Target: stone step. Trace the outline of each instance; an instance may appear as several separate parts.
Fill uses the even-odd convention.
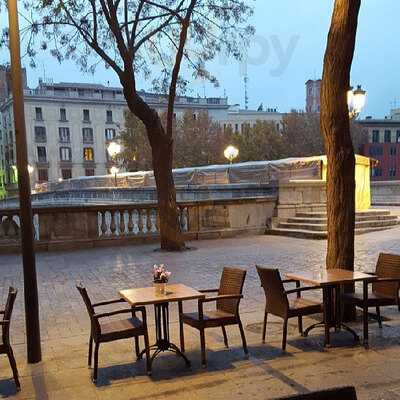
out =
[[[297,223],[304,224],[302,223],[321,224],[326,224],[327,220],[326,216],[323,218],[310,218],[296,217],[288,218],[287,220],[283,220],[282,222],[293,223]],[[372,215],[364,216],[356,215],[356,221],[358,222],[371,221],[388,221],[395,220],[398,218],[394,215]]]
[[[388,210],[368,210],[366,211],[356,212],[356,217],[381,216],[387,216],[391,215],[390,211]],[[326,212],[298,212],[295,217],[304,218],[326,218]]]
[[[326,223],[312,223],[311,224],[309,220],[307,223],[287,222],[278,222],[278,228],[300,230],[315,231],[319,232],[320,231],[326,231]],[[356,222],[356,229],[381,228],[383,228],[398,225],[400,222],[396,216],[394,219],[388,220],[360,221]]]
[[[273,235],[290,237],[307,239],[322,240],[326,239],[327,235],[327,231],[312,231],[304,229],[291,229],[273,228],[266,231],[266,235]],[[356,235],[360,235],[372,232],[382,231],[384,230],[393,229],[396,225],[392,226],[382,227],[375,227],[363,229],[356,229],[355,232]]]

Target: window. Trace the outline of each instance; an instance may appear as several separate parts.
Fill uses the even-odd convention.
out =
[[[83,150],[83,157],[85,161],[93,161],[94,159],[94,152],[93,148],[89,147],[85,147]]]
[[[90,122],[90,113],[88,109],[84,109],[83,112],[83,121],[86,122]]]
[[[395,177],[396,175],[396,169],[397,168],[393,167],[389,169],[389,176],[391,177]]]
[[[42,146],[38,146],[37,149],[38,162],[43,163],[47,162],[46,147]]]
[[[60,108],[60,121],[65,122],[67,121],[66,114],[66,109],[64,108]]]
[[[71,161],[72,159],[72,152],[70,147],[60,147],[60,160],[63,161]]]
[[[41,182],[47,182],[48,180],[48,169],[38,169],[38,181]]]
[[[38,121],[43,121],[43,119],[42,108],[40,107],[36,107],[35,110],[35,119]]]
[[[382,156],[383,154],[383,150],[382,146],[373,146],[369,147],[369,155],[372,156]]]
[[[372,142],[375,143],[379,143],[379,130],[373,130],[372,135]]]
[[[107,110],[106,113],[106,122],[108,123],[112,123],[113,121],[113,117],[112,112],[111,110]]]
[[[396,133],[396,142],[399,143],[400,143],[400,130],[397,130]]]
[[[39,143],[45,143],[46,141],[46,131],[45,127],[40,127],[36,126],[34,129],[35,135],[35,141]]]
[[[397,151],[396,147],[390,147],[390,154],[391,156],[395,156],[396,154],[396,149]]]
[[[384,135],[384,139],[385,143],[390,143],[391,141],[391,131],[389,130],[385,130]]]
[[[94,176],[95,174],[95,170],[93,169],[85,169],[85,176]]]
[[[60,127],[59,130],[59,141],[63,143],[69,143],[70,141],[70,132],[68,127]]]
[[[83,128],[82,131],[83,143],[93,143],[93,129],[91,128]]]
[[[380,167],[375,167],[371,169],[372,173],[373,178],[374,177],[378,177],[382,176],[382,168]]]
[[[64,180],[73,178],[72,177],[72,170],[70,169],[62,169],[61,171],[62,179]]]
[[[109,141],[113,140],[113,138],[114,140],[116,136],[116,132],[115,129],[110,128],[106,128],[108,129],[105,129],[105,139]]]

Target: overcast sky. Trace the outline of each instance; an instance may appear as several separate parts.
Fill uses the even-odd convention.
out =
[[[305,105],[305,81],[311,78],[321,78],[322,62],[333,3],[333,0],[254,0],[255,12],[251,22],[256,27],[256,34],[249,52],[248,63],[239,65],[237,62],[218,59],[211,65],[211,69],[217,76],[220,82],[220,88],[193,82],[191,94],[196,95],[220,96],[227,95],[231,104],[238,103],[244,108],[244,89],[243,78],[246,70],[249,78],[249,108],[256,108],[262,102],[265,107],[276,107],[281,111],[288,111],[292,109],[303,109]],[[387,115],[397,99],[397,106],[400,107],[400,90],[399,83],[400,59],[399,32],[400,0],[362,0],[357,43],[352,72],[352,85],[361,84],[367,91],[367,103],[364,114],[379,117]],[[29,86],[36,86],[39,77],[44,75],[56,81],[72,81],[119,84],[113,72],[99,68],[94,75],[83,75],[73,63],[65,63],[61,66],[47,57],[39,54],[38,67],[35,71],[28,68]],[[149,85],[143,81],[141,87],[145,88]],[[1,62],[6,59],[3,51]]]

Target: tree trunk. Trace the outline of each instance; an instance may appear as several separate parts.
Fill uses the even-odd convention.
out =
[[[150,107],[135,91],[135,86],[133,78],[133,71],[128,68],[126,73],[121,77],[121,81],[123,88],[126,101],[131,112],[139,118],[145,125],[152,151],[153,167],[157,190],[161,249],[169,251],[178,251],[184,248],[184,241],[182,240],[176,198],[176,192],[172,172],[173,148],[173,139],[169,138],[165,131],[157,111]]]
[[[171,251],[178,251],[183,249],[184,243],[181,238],[178,210],[176,200],[176,192],[172,173],[173,151],[173,140],[169,139],[165,136],[164,130],[160,120],[157,125],[147,129],[150,140],[152,151],[153,169],[157,188],[158,204],[160,227],[161,249]]]
[[[354,52],[360,0],[335,0],[334,8],[324,61],[324,66],[321,93],[321,131],[324,137],[328,164],[327,179],[327,215],[328,243],[326,261],[326,267],[354,270],[354,239],[355,217],[355,157],[350,133],[349,114],[347,103],[347,92],[350,86],[350,72]]]

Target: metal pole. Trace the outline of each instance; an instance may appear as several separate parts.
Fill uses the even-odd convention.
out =
[[[36,269],[34,246],[33,216],[31,202],[31,190],[28,169],[28,164],[23,90],[20,51],[20,44],[18,19],[17,0],[8,0],[9,30],[9,34],[11,61],[11,68],[13,103],[14,122],[15,130],[20,208],[21,234],[21,243],[23,263],[24,285],[25,312],[27,343],[27,357],[29,363],[41,362],[41,350],[38,295]]]

